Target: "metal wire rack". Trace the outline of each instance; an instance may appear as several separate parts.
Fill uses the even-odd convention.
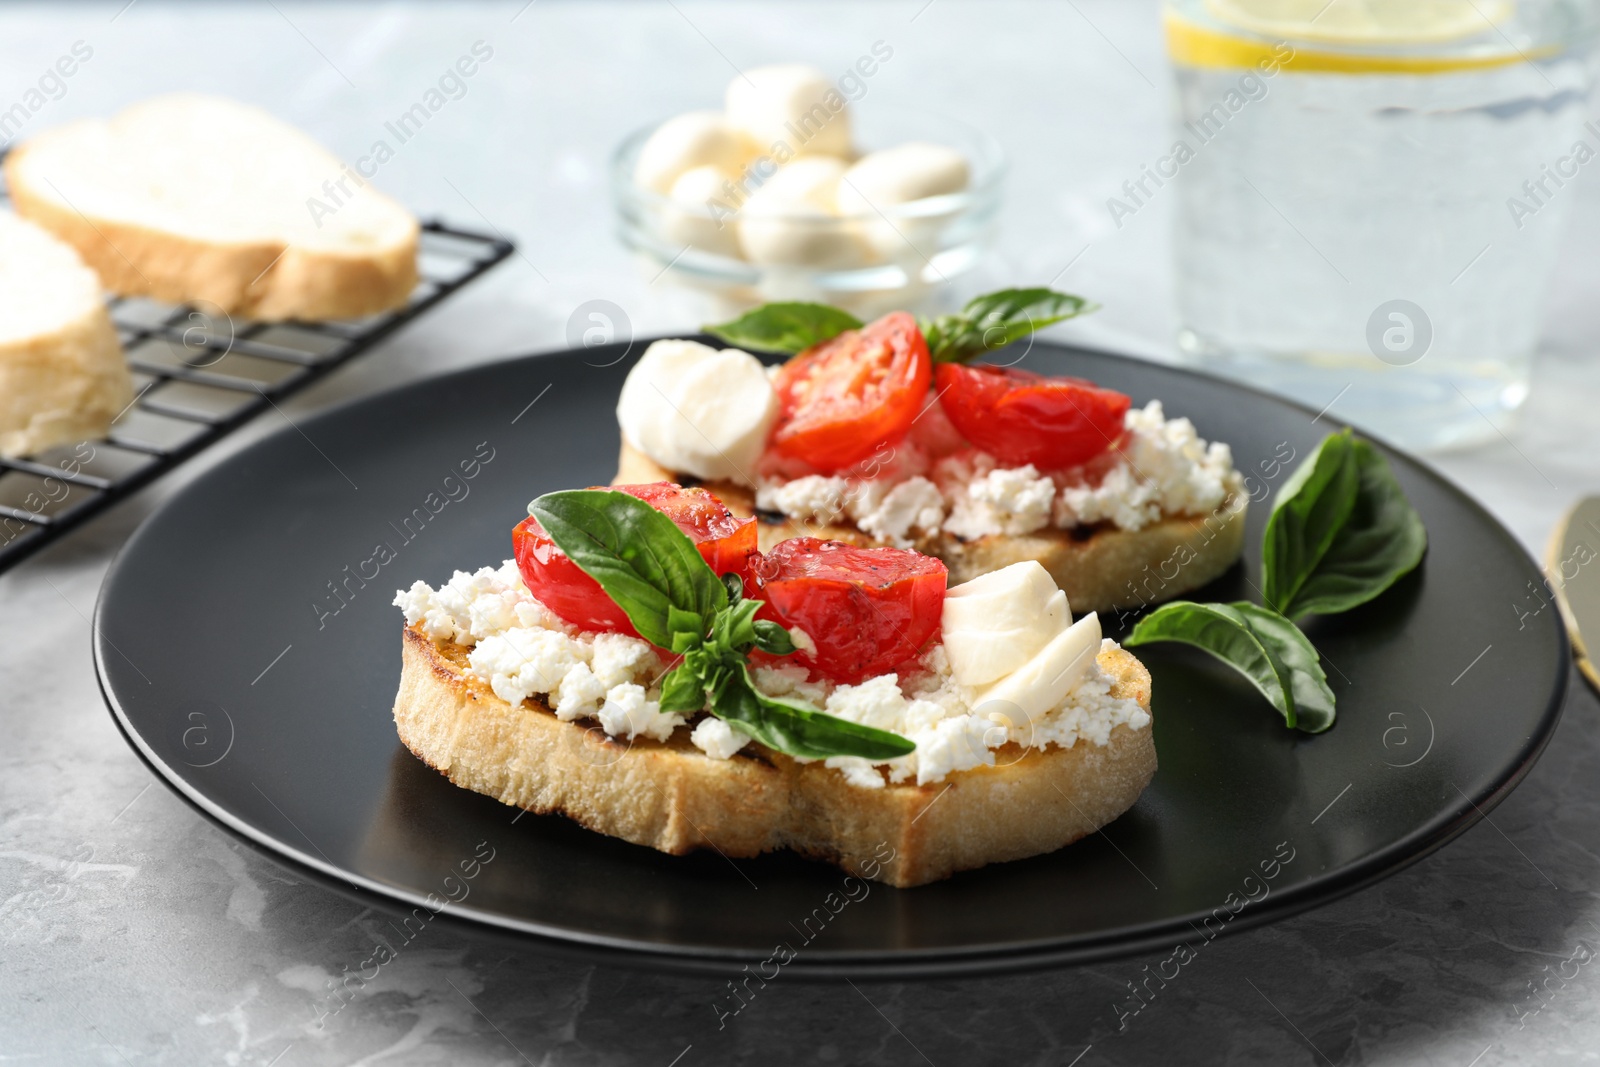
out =
[[[515,247],[508,241],[430,221],[422,225],[419,271],[422,279],[404,308],[359,320],[310,323],[232,323],[223,315],[136,298],[113,298],[108,305],[133,373],[135,398],[103,439],[58,447],[26,458],[0,459],[0,573],[176,467],[262,413],[366,351],[509,257]],[[4,189],[0,187],[0,207],[8,206]]]

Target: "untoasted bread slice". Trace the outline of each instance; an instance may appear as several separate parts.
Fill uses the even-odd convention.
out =
[[[1170,600],[1204,585],[1227,571],[1242,553],[1247,501],[1238,496],[1211,515],[1171,517],[1134,532],[1104,524],[1072,531],[1049,529],[1023,535],[990,535],[967,541],[942,532],[913,545],[919,551],[943,560],[949,570],[949,584],[955,585],[1020,561],[1038,560],[1067,595],[1073,614],[1115,611]],[[706,482],[664,468],[623,440],[614,485],[666,481],[702,486],[719,497],[736,516],[760,518],[759,541],[763,552],[788,537],[809,536],[869,546],[877,542],[854,526],[808,524],[757,513],[753,490],[733,482]]]
[[[0,456],[13,457],[36,453],[57,445],[103,437],[114,419],[132,399],[132,385],[119,340],[105,307],[98,280],[73,249],[39,227],[8,213],[0,213]]]
[[[266,320],[355,318],[403,305],[417,284],[418,225],[415,218],[302,133],[256,108],[213,97],[177,93],[136,104],[109,120],[84,120],[48,131],[24,143],[6,157],[4,170],[17,210],[74,246],[112,292],[180,303],[211,303],[230,315]]]
[[[563,814],[596,831],[675,855],[712,847],[733,858],[787,848],[898,887],[926,884],[965,869],[1052,852],[1107,824],[1132,806],[1157,769],[1151,728],[1115,727],[1105,747],[1081,740],[1071,748],[1024,749],[1012,744],[996,751],[996,766],[956,772],[937,783],[865,789],[847,784],[842,773],[818,762],[803,764],[753,743],[728,760],[711,759],[694,747],[681,728],[666,742],[613,740],[592,723],[560,721],[540,700],[512,706],[465,672],[469,650],[404,630],[403,670],[394,713],[400,739],[414,754],[458,785],[530,811]],[[1150,709],[1151,677],[1136,658],[1120,648],[1100,653],[1099,665],[1116,679],[1110,694]]]

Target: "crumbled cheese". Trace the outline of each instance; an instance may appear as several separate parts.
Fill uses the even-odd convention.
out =
[[[518,704],[532,696],[548,696],[558,717],[570,720],[598,715],[600,702],[614,687],[626,683],[653,683],[660,668],[659,658],[649,643],[622,634],[580,634],[528,593],[513,560],[498,568],[484,567],[473,573],[458,571],[437,591],[420,581],[396,594],[394,603],[402,609],[408,622],[433,639],[469,647],[468,672],[509,703]]]
[[[602,686],[608,690],[641,676],[653,677],[659,673],[660,661],[654,649],[645,641],[626,635],[614,633],[599,633],[594,635],[591,669]]]
[[[623,683],[609,690],[597,716],[602,727],[610,736],[632,739],[642,735],[658,741],[666,741],[677,727],[686,723],[683,714],[661,712],[656,701],[648,700],[645,688],[639,684]]]
[[[828,757],[824,762],[824,766],[842,771],[845,782],[852,786],[866,789],[881,789],[885,787],[885,781],[882,773],[876,765],[861,757]]]
[[[792,697],[821,708],[828,698],[831,686],[826,680],[808,681],[809,671],[798,664],[780,664],[772,666],[754,666],[751,671],[756,687],[770,697]]]
[[[544,696],[561,720],[596,719],[610,737],[666,740],[689,720],[685,715],[661,712],[654,687],[663,664],[649,643],[624,635],[583,633],[564,623],[527,592],[513,562],[504,566],[457,573],[436,591],[420,581],[394,597],[409,623],[433,638],[469,647],[468,672],[513,706],[533,696]],[[918,746],[912,754],[876,763],[853,756],[825,759],[853,788],[874,789],[914,779],[919,784],[938,782],[953,772],[995,763],[995,750],[1010,741],[1027,747],[1106,745],[1114,728],[1147,729],[1151,719],[1136,702],[1111,697],[1112,678],[1095,664],[1058,708],[1027,724],[974,713],[975,692],[954,682],[943,645],[934,645],[913,672],[878,676],[852,686],[811,679],[805,667],[790,663],[751,667],[753,682],[766,695],[797,699],[845,719],[902,734]],[[726,760],[750,742],[748,736],[708,714],[696,723],[689,740],[709,757]],[[1101,649],[1117,647],[1107,639]]]
[[[1023,723],[1009,725],[1008,739],[1024,746],[1042,748],[1052,745],[1070,749],[1080,738],[1100,748],[1109,743],[1111,731],[1118,725],[1125,725],[1132,730],[1144,729],[1150,724],[1151,716],[1135,701],[1110,696],[1112,677],[1095,665],[1078,685],[1067,703],[1030,725]],[[1101,652],[1119,647],[1114,640],[1105,637],[1101,643]]]
[[[887,674],[869,678],[857,685],[840,685],[828,698],[824,709],[827,713],[846,720],[875,728],[899,732],[908,704],[898,685],[898,675]]]
[[[529,594],[521,584],[515,561],[507,561],[499,568],[484,567],[473,573],[456,571],[450,581],[436,590],[418,580],[409,589],[397,592],[393,603],[403,610],[408,626],[416,626],[431,639],[464,645],[515,626],[536,627],[570,634],[573,629]]]
[[[1063,488],[1058,498],[1054,517],[1057,525],[1064,528],[1107,521],[1122,529],[1136,531],[1160,519],[1159,493],[1153,484],[1140,480],[1126,464],[1118,464],[1107,472],[1097,485],[1068,485]]]
[[[1051,524],[1057,489],[1054,481],[1030,465],[1019,468],[994,468],[988,456],[987,471],[972,470],[969,478],[954,477],[947,480],[951,498],[951,515],[944,525],[947,531],[959,537],[971,539],[989,534],[1024,535],[1041,529]]]
[[[1130,409],[1126,417],[1127,434],[1118,462],[1097,485],[1067,485],[1062,491],[1055,521],[1062,527],[1109,520],[1123,529],[1136,530],[1159,521],[1165,515],[1203,515],[1220,509],[1229,495],[1242,490],[1242,478],[1233,468],[1231,448],[1223,442],[1204,442],[1188,418],[1166,420],[1160,401],[1152,401],[1142,409]]]
[[[800,522],[829,525],[848,517],[858,528],[899,547],[910,547],[915,535],[937,532],[945,516],[945,498],[937,486],[926,478],[855,480],[834,476],[808,475],[786,481],[765,481],[757,488],[757,508],[781,513]]]
[[[722,720],[708,715],[700,720],[691,733],[690,739],[693,744],[711,758],[725,760],[730,758],[750,741],[750,737],[741,731],[735,730]]]
[[[985,765],[994,766],[994,753],[988,744],[990,738],[1001,734],[989,720],[970,714],[941,719],[927,728],[911,735],[917,746],[917,781],[919,785],[940,781],[950,773]]]
[[[1118,450],[1079,468],[1043,473],[1031,465],[1005,469],[987,454],[969,450],[946,456],[928,466],[927,460],[868,466],[842,476],[769,477],[758,484],[757,506],[805,522],[829,524],[848,516],[860,529],[886,543],[908,548],[917,538],[943,530],[965,539],[997,534],[1019,536],[1054,525],[1063,528],[1106,522],[1133,532],[1173,515],[1203,515],[1217,511],[1243,484],[1226,443],[1203,441],[1188,418],[1166,419],[1160,401],[1152,401],[1143,408],[1130,409],[1125,418],[1126,435]]]
[[[947,649],[941,644],[936,644],[923,655],[921,663],[927,673],[921,677],[936,679],[941,676],[949,676],[951,669]]]
[[[581,718],[593,718],[598,714],[600,702],[605,698],[608,688],[594,673],[590,664],[578,664],[567,672],[556,693],[557,698],[553,709],[558,718],[564,721],[571,721]]]
[[[1149,727],[1150,715],[1135,701],[1109,695],[1114,679],[1095,662],[1061,705],[1029,724],[1025,718],[1015,722],[1000,713],[986,716],[973,713],[974,691],[954,683],[944,646],[936,645],[922,658],[922,671],[908,678],[905,689],[910,698],[900,721],[888,727],[904,735],[918,746],[914,753],[886,763],[890,782],[898,783],[914,776],[919,785],[938,781],[951,772],[994,763],[993,751],[1009,742],[1040,749],[1053,745],[1068,749],[1081,740],[1099,747],[1108,744],[1112,732],[1119,724],[1135,731]],[[1114,640],[1103,639],[1101,652],[1119,647]]]
[[[591,651],[584,643],[556,631],[537,628],[515,627],[502,633],[480,639],[469,655],[469,671],[474,677],[490,686],[498,697],[516,706],[533,695],[557,692],[569,671],[589,658]]]
[[[1027,747],[1072,747],[1080,738],[1100,747],[1109,743],[1111,731],[1120,724],[1135,730],[1147,727],[1151,717],[1134,701],[1109,696],[1113,678],[1095,663],[1062,704],[1030,725],[1025,717],[1014,723],[1002,715],[975,714],[976,692],[953,681],[944,647],[937,645],[922,658],[923,671],[908,678],[903,687],[895,675],[877,676],[855,686],[837,686],[823,707],[831,715],[904,735],[917,746],[914,753],[883,763],[894,784],[914,777],[919,785],[939,781],[952,772],[995,764],[994,750],[1011,741]],[[826,760],[826,766],[840,766],[850,783],[873,789],[863,776],[858,782],[848,771],[852,764],[834,762],[838,758]],[[1103,640],[1101,650],[1118,647],[1113,640]]]
[[[846,514],[845,499],[851,485],[845,478],[816,475],[807,475],[785,481],[763,482],[757,487],[756,504],[759,509],[778,512],[803,523],[814,523],[824,525],[835,523]]]
[[[926,478],[920,476],[897,482],[877,480],[860,483],[846,498],[847,507],[858,528],[880,540],[901,547],[911,547],[913,534],[930,534],[938,530],[945,517],[945,500],[937,486]]]

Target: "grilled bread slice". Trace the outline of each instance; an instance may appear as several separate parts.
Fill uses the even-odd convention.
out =
[[[1132,806],[1157,769],[1151,728],[1115,727],[1105,747],[1081,740],[1071,748],[1024,749],[1013,744],[996,750],[996,765],[951,773],[943,782],[865,789],[847,784],[842,772],[815,762],[802,764],[753,742],[727,760],[712,759],[695,748],[681,728],[667,742],[614,740],[589,723],[561,721],[538,699],[513,707],[467,673],[468,649],[404,630],[403,670],[394,713],[400,739],[415,755],[463,787],[533,812],[564,814],[590,829],[675,855],[712,847],[733,858],[787,848],[902,888],[936,881],[962,870],[1054,851],[1109,823]],[[1151,679],[1140,661],[1120,648],[1100,652],[1099,665],[1116,679],[1110,694],[1150,708]]]
[[[990,535],[967,541],[943,532],[912,545],[919,551],[943,560],[949,570],[949,584],[956,585],[1017,562],[1037,559],[1066,593],[1074,615],[1130,609],[1169,600],[1205,585],[1228,570],[1242,553],[1247,501],[1236,496],[1216,512],[1205,516],[1173,516],[1134,532],[1105,524],[1073,530],[1048,529],[1025,535]],[[869,546],[877,542],[854,526],[809,524],[756,511],[754,491],[733,482],[705,483],[691,476],[667,470],[623,440],[614,485],[669,481],[685,485],[702,485],[721,499],[736,516],[758,516],[760,547],[764,552],[783,539],[810,536]]]
[[[104,437],[113,420],[132,400],[132,382],[118,338],[105,306],[98,279],[72,248],[39,227],[8,213],[0,213],[0,456],[14,457],[37,453],[57,445]]]
[[[180,303],[210,302],[229,314],[264,320],[353,318],[403,305],[417,284],[418,222],[404,207],[377,192],[360,175],[297,130],[255,108],[215,97],[177,93],[141,102],[110,119],[77,121],[31,138],[6,156],[4,171],[17,210],[75,247],[112,292]]]

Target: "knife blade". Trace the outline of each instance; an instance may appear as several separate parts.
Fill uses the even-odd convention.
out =
[[[1600,654],[1600,495],[1580,499],[1566,514],[1553,533],[1547,553],[1546,575],[1570,634],[1576,664],[1591,686],[1600,692],[1600,671],[1590,650]]]

